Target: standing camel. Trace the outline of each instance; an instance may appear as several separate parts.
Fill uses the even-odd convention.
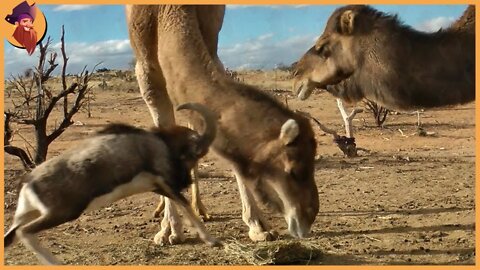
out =
[[[475,6],[469,6],[461,17],[449,27],[433,33],[427,33],[415,30],[401,23],[396,16],[389,15],[364,5],[351,5],[337,9],[329,18],[324,32],[298,62],[294,74],[294,87],[300,99],[307,99],[315,88],[325,89],[336,97],[351,102],[357,102],[365,98],[369,99],[391,109],[403,110],[434,107],[466,103],[475,100]]]

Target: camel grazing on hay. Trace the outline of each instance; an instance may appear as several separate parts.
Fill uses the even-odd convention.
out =
[[[298,62],[294,74],[295,80],[294,87],[300,99],[307,99],[315,88],[325,89],[337,97],[350,102],[356,102],[366,98],[374,101],[388,108],[401,110],[434,107],[466,103],[475,99],[475,6],[469,6],[461,17],[449,27],[433,33],[423,33],[403,24],[394,16],[386,14],[364,5],[350,5],[338,9],[330,16],[323,34],[319,37],[314,46],[307,51]]]
[[[137,61],[135,70],[142,94],[150,110],[156,125],[169,126],[175,123],[172,106],[186,101],[204,104],[219,115],[216,138],[211,147],[216,154],[230,162],[236,178],[242,203],[242,218],[249,228],[249,237],[254,241],[274,240],[278,234],[265,221],[254,199],[261,200],[275,206],[281,211],[287,223],[290,234],[295,237],[303,237],[307,236],[318,212],[319,207],[317,186],[314,181],[314,160],[316,145],[313,131],[308,119],[289,110],[275,99],[253,87],[236,82],[226,76],[217,55],[218,34],[221,28],[225,6],[197,6],[187,5],[143,6],[131,5],[126,8],[130,39]],[[172,204],[166,198],[165,213],[161,230],[155,237],[155,243],[175,243],[183,240],[180,221]],[[193,127],[198,130],[202,129],[201,123],[195,115],[191,115]]]

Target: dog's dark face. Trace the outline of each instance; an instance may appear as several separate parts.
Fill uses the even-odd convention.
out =
[[[151,131],[155,136],[165,143],[169,150],[169,155],[171,170],[170,177],[166,180],[168,187],[160,188],[153,192],[172,198],[173,195],[178,199],[183,200],[180,192],[192,184],[191,171],[198,161],[204,154],[199,155],[199,141],[202,137],[196,132],[188,128],[180,126],[176,126],[166,130],[155,128]],[[172,190],[173,194],[167,191],[166,189]]]
[[[193,168],[199,159],[205,155],[208,149],[199,149],[202,148],[199,144],[201,137],[197,132],[193,130],[186,127],[180,126],[176,126],[168,130],[156,131],[155,134],[163,140],[170,150],[171,154],[177,159],[183,163],[189,170]]]

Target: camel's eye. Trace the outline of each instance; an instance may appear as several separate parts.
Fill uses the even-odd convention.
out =
[[[319,56],[325,59],[329,57],[330,55],[330,48],[328,44],[329,43],[325,43],[320,46],[316,48],[316,51]]]

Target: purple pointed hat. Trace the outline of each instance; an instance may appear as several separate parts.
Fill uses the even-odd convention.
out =
[[[32,20],[35,20],[36,14],[36,8],[35,3],[30,6],[27,2],[26,0],[18,5],[13,9],[12,14],[6,16],[5,19],[8,23],[13,24],[14,24],[18,21],[23,18],[28,17],[32,18]]]

